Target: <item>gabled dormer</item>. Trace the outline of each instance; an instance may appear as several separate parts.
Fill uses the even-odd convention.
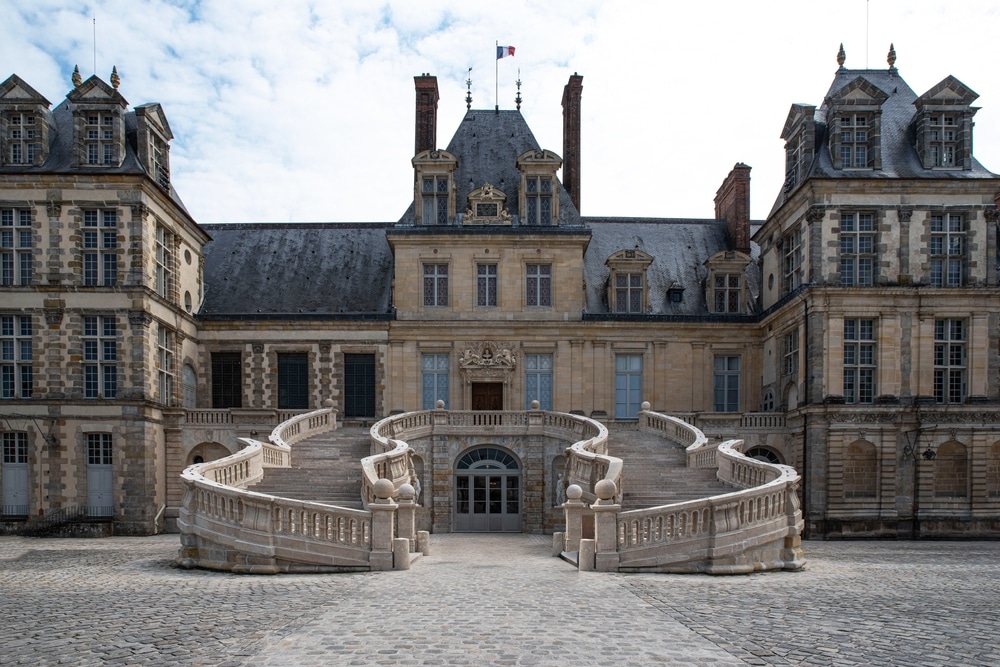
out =
[[[713,255],[703,264],[707,268],[706,299],[710,312],[720,314],[744,314],[749,311],[745,272],[752,260],[750,256],[740,251],[726,250]]]
[[[12,75],[0,85],[0,166],[37,166],[45,163],[49,153],[49,115],[50,102],[16,75]]]
[[[835,169],[862,169],[877,170],[882,168],[881,149],[882,104],[889,98],[888,94],[863,77],[859,76],[826,98],[827,119],[830,155]]]
[[[914,101],[917,110],[914,121],[917,153],[925,169],[972,169],[972,143],[973,117],[979,109],[970,105],[980,96],[952,76],[948,76]]]
[[[468,206],[462,220],[462,225],[501,225],[510,226],[512,222],[512,217],[506,206],[506,194],[488,183],[468,194]]]
[[[611,312],[621,314],[642,314],[650,310],[647,270],[653,260],[653,256],[639,249],[623,249],[612,254],[605,262],[610,270],[607,286],[607,297],[608,307]]]
[[[456,212],[454,173],[458,165],[458,159],[446,150],[423,150],[411,160],[415,174],[414,207],[418,226],[449,225],[455,218]]]
[[[791,192],[796,186],[804,180],[812,163],[815,151],[816,132],[815,127],[815,106],[799,104],[793,104],[786,119],[780,138],[785,141],[786,161],[786,177],[783,190],[786,194]]]
[[[169,144],[173,137],[171,130],[160,104],[156,103],[150,103],[136,107],[135,112],[137,123],[137,151],[139,160],[152,179],[164,189],[169,191],[170,185]]]
[[[562,164],[562,157],[549,150],[531,150],[523,153],[516,159],[521,179],[519,209],[520,221],[522,225],[554,226],[558,224],[559,206],[558,181],[555,174]]]
[[[88,168],[119,167],[125,156],[125,125],[124,118],[128,103],[117,90],[120,79],[115,68],[112,73],[112,86],[95,75],[77,85],[67,97],[72,106],[73,126],[73,166]]]

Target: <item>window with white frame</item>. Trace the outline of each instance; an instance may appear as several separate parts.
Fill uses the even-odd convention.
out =
[[[799,333],[797,328],[785,334],[783,349],[784,353],[783,358],[783,371],[785,376],[797,377],[799,368]]]
[[[869,115],[865,114],[842,114],[839,119],[840,145],[841,168],[864,168],[868,166]]]
[[[28,476],[27,433],[20,431],[3,431],[0,435],[2,442],[2,458],[0,458],[0,469],[2,469],[2,505],[0,505],[0,514],[7,516],[26,516],[28,512]]]
[[[714,312],[719,313],[740,313],[741,277],[739,273],[714,273],[713,280]]]
[[[930,258],[930,284],[935,287],[959,287],[963,285],[965,261],[965,236],[964,217],[958,214],[931,215]]]
[[[422,376],[422,410],[436,409],[436,401],[442,400],[446,409],[449,405],[449,354],[422,354],[421,358]]]
[[[967,394],[967,355],[966,351],[967,341],[966,322],[962,319],[939,319],[935,321],[934,340],[934,398],[937,403],[946,404],[959,404],[964,402]]]
[[[875,320],[867,318],[844,319],[843,378],[843,393],[846,404],[870,404],[874,402],[876,391],[876,353]]]
[[[423,306],[448,306],[448,264],[423,264]]]
[[[33,391],[33,359],[32,320],[30,316],[20,315],[1,315],[0,320],[0,398],[31,398]]]
[[[162,298],[171,299],[173,291],[175,278],[174,235],[161,225],[156,228],[156,291]]]
[[[552,225],[553,197],[553,181],[551,177],[545,176],[527,176],[525,180],[525,219],[522,224],[531,225]]]
[[[165,405],[172,405],[175,380],[174,355],[174,333],[161,323],[158,327],[157,340],[157,349],[158,353],[157,364],[158,387],[160,402]]]
[[[87,474],[88,516],[95,517],[109,517],[113,515],[114,508],[113,493],[114,488],[113,477],[113,442],[111,433],[86,433],[87,457]]]
[[[934,167],[955,167],[958,138],[959,120],[957,116],[948,114],[930,116],[928,134],[930,163]]]
[[[7,143],[9,164],[34,164],[36,157],[40,152],[41,131],[34,114],[17,112],[6,113],[8,130]]]
[[[429,175],[422,178],[421,189],[421,216],[423,225],[448,225],[449,182],[450,178],[446,175],[435,176]]]
[[[740,404],[740,356],[714,356],[713,410],[717,412],[738,412]]]
[[[527,264],[526,269],[526,305],[530,307],[552,307],[552,277],[551,264]]]
[[[840,236],[840,278],[842,286],[872,286],[874,282],[875,260],[875,241],[874,218],[873,213],[855,212],[841,213]]]
[[[525,354],[524,358],[525,366],[525,409],[531,409],[531,402],[535,400],[539,401],[539,410],[552,410],[553,380],[553,356],[549,354]]]
[[[84,393],[85,398],[98,398],[111,399],[117,397],[118,379],[118,359],[117,322],[115,316],[83,316],[83,353]]]
[[[33,266],[32,255],[33,235],[30,209],[0,209],[0,285],[8,286],[19,285],[30,285],[32,281]]]
[[[802,284],[802,267],[803,251],[802,247],[803,235],[801,227],[797,227],[783,238],[783,290],[785,294],[792,292]]]
[[[496,307],[498,304],[498,298],[497,294],[498,286],[498,269],[497,264],[489,263],[491,264],[477,264],[477,306],[486,307]]]
[[[118,222],[117,211],[113,209],[84,210],[82,235],[83,249],[83,281],[85,286],[115,286],[118,281]]]
[[[615,419],[637,419],[641,410],[642,396],[642,354],[617,354],[615,358],[616,369],[615,380]]]

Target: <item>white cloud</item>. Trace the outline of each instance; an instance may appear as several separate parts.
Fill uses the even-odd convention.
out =
[[[711,217],[715,190],[736,161],[748,162],[753,169],[752,215],[763,219],[783,180],[783,148],[779,133],[791,103],[821,104],[835,71],[837,46],[843,41],[850,68],[884,68],[889,42],[895,42],[900,72],[918,95],[951,73],[979,93],[975,153],[986,166],[1000,171],[1000,87],[993,71],[993,40],[1000,31],[1000,10],[991,1],[847,1],[832,5],[783,0],[765,3],[726,1],[681,4],[649,1],[509,3],[369,1],[309,2],[303,0],[177,1],[98,0],[82,6],[65,0],[16,1],[0,26],[0,63],[16,73],[57,105],[69,89],[73,64],[79,64],[85,77],[93,73],[93,16],[97,16],[97,72],[106,79],[115,64],[123,78],[121,91],[133,105],[154,101],[162,103],[175,134],[171,155],[175,185],[198,221],[394,221],[412,199],[413,76],[427,71],[440,77],[438,143],[444,147],[464,114],[467,68],[472,66],[474,108],[491,108],[495,103],[494,71],[499,72],[499,106],[512,109],[519,69],[524,115],[542,146],[562,153],[561,89],[572,72],[584,74],[582,204],[584,215]],[[495,41],[518,48],[514,59],[494,60]]]

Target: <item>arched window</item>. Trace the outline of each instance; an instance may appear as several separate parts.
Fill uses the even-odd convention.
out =
[[[934,463],[934,495],[938,498],[966,498],[968,494],[967,450],[965,446],[955,441],[943,443],[938,449]]]
[[[1000,497],[1000,440],[990,448],[987,458],[986,493],[987,497],[991,497],[995,498]]]
[[[744,454],[747,457],[753,459],[765,461],[774,464],[783,464],[783,461],[778,453],[768,447],[759,446],[748,449]]]
[[[848,445],[844,459],[843,480],[843,493],[845,498],[873,498],[877,496],[878,476],[878,464],[876,447],[872,443],[862,440],[858,440]]]

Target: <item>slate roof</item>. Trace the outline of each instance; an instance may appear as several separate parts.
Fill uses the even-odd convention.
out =
[[[821,107],[817,108],[814,117],[816,124],[816,150],[813,162],[801,184],[810,178],[853,179],[909,179],[922,178],[945,179],[972,179],[997,177],[973,157],[972,169],[937,170],[923,168],[916,151],[916,137],[912,122],[917,111],[913,103],[919,97],[900,76],[897,69],[850,69],[842,67],[837,71]],[[827,115],[829,111],[826,100],[860,76],[889,96],[881,108],[881,170],[835,170],[829,149]],[[774,214],[790,193],[780,192],[770,213]]]
[[[280,318],[377,319],[391,313],[392,254],[384,233],[393,226],[388,223],[307,223],[277,224],[255,223],[251,224],[210,224],[201,226],[214,238],[205,248],[204,278],[207,292],[198,316],[206,320],[238,317],[248,319]]]
[[[528,150],[542,150],[519,110],[469,110],[445,149],[457,158],[458,164],[454,177],[456,186],[457,210],[462,213],[467,205],[469,193],[488,183],[505,193],[508,210],[516,217],[519,198],[520,173],[517,168],[517,158]],[[580,225],[580,215],[565,189],[560,187],[558,226]],[[412,203],[399,222],[404,225],[415,225],[414,209]]]
[[[127,111],[124,115],[126,138],[126,148],[123,161],[119,166],[77,167],[72,164],[73,148],[73,103],[67,99],[48,112],[50,148],[49,158],[40,165],[0,165],[0,174],[9,173],[44,174],[91,174],[95,175],[148,174],[137,156],[137,120],[134,110]],[[179,195],[171,184],[169,195],[173,202],[190,216]]]
[[[595,217],[584,217],[581,221],[592,230],[592,237],[585,255],[584,275],[586,286],[586,308],[589,315],[610,313],[606,299],[607,281],[611,271],[605,263],[612,254],[622,249],[639,249],[655,257],[646,272],[650,303],[650,316],[704,316],[709,314],[704,292],[707,269],[703,264],[714,254],[731,249],[726,223],[720,220],[706,219],[601,218]],[[681,303],[669,303],[666,292],[672,286],[683,287],[683,299]],[[749,285],[754,295],[759,291],[756,285]]]

